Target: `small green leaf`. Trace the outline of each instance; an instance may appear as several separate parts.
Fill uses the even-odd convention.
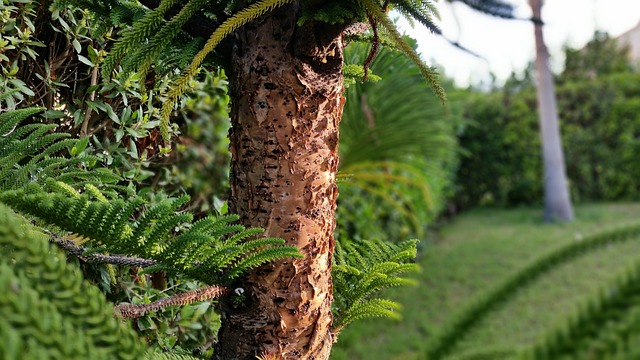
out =
[[[50,110],[46,110],[44,114],[47,119],[57,119],[62,118],[66,115],[65,114],[63,111],[48,109]]]
[[[85,138],[80,139],[73,147],[71,150],[71,155],[73,156],[77,156],[83,152],[86,148],[88,144],[89,138],[87,137],[83,137]]]
[[[72,42],[72,44],[74,48],[77,53],[80,53],[82,49],[81,46],[81,45],[77,39],[74,39]]]
[[[116,132],[116,142],[120,142],[122,138],[124,135],[124,130],[122,129],[117,129]]]
[[[90,101],[86,101],[86,104],[95,111],[101,110],[106,112],[107,111],[107,107],[104,102],[100,101],[92,101],[88,100]]]
[[[83,63],[92,67],[93,67],[96,65],[87,58],[81,55],[78,55],[78,57],[79,61]]]
[[[70,28],[67,22],[61,17],[57,19],[58,20],[62,26],[66,31],[70,32]]]
[[[137,146],[134,140],[132,139],[130,139],[130,151],[128,152],[132,158],[138,159],[138,151]]]
[[[158,338],[159,342],[164,348],[171,349],[174,347],[177,341],[177,338],[174,336],[170,336],[166,337],[160,337]]]
[[[117,124],[121,124],[120,118],[118,117],[109,104],[105,104],[106,106],[106,111],[108,116],[111,120]]]
[[[213,204],[216,211],[221,215],[226,215],[228,211],[228,206],[227,202],[222,200],[216,196],[214,196],[213,200]]]
[[[88,48],[87,49],[88,55],[90,60],[95,63],[98,61],[98,54],[94,48],[90,45],[86,47]]]
[[[209,308],[211,304],[209,301],[205,301],[198,305],[193,315],[192,319],[196,320],[205,314]]]
[[[9,81],[19,90],[19,91],[28,96],[35,96],[35,94],[32,90],[27,87],[25,83],[19,80],[15,79]]]
[[[142,138],[146,136],[146,133],[144,132],[133,128],[127,127],[126,130],[128,134],[135,138]]]
[[[147,316],[145,316],[140,318],[137,322],[138,328],[142,331],[150,329],[156,329],[157,327],[154,322],[150,320]]]

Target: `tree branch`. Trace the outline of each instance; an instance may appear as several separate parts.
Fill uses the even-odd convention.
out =
[[[169,306],[181,305],[182,306],[191,304],[197,302],[220,297],[226,295],[231,291],[227,287],[216,285],[174,295],[146,304],[142,304],[138,305],[121,303],[114,307],[114,312],[124,319],[137,318],[145,315],[146,313],[159,310]]]
[[[147,259],[117,255],[92,254],[86,255],[82,255],[89,249],[76,245],[73,241],[57,238],[52,238],[52,242],[53,242],[62,249],[71,254],[74,255],[87,262],[106,263],[121,266],[134,266],[147,267],[157,265],[156,261]]]
[[[188,20],[182,28],[183,31],[193,37],[209,38],[213,32],[213,31],[221,24],[207,17],[202,13],[197,13]],[[157,8],[160,2],[156,0],[138,0],[141,4],[151,9]],[[180,6],[175,6],[164,14],[164,18],[168,20],[180,12]]]

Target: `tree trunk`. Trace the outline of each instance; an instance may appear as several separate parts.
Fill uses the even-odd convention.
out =
[[[328,359],[333,342],[331,305],[332,301],[331,264],[334,247],[335,207],[338,193],[335,178],[338,162],[338,127],[343,107],[342,48],[341,27],[309,23],[298,27],[299,2],[296,1],[241,28],[236,34],[232,62],[234,66],[230,74],[231,107],[231,193],[230,210],[240,215],[244,226],[265,228],[265,236],[285,238],[287,244],[298,246],[305,259],[287,259],[264,266],[250,273],[237,285],[245,290],[246,300],[242,305],[223,304],[222,325],[215,351],[216,359],[256,359],[257,355],[265,359]]]
[[[536,48],[536,58],[535,62],[537,83],[537,96],[540,122],[544,169],[544,189],[545,221],[571,221],[575,218],[569,195],[561,138],[553,79],[549,64],[549,55],[543,39],[542,24],[534,24]],[[544,0],[529,0],[533,13],[534,18],[541,19],[541,10]]]

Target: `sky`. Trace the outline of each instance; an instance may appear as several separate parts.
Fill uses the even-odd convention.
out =
[[[498,82],[504,82],[514,70],[518,74],[522,74],[535,55],[535,48],[532,23],[526,21],[504,20],[479,13],[458,2],[450,3],[444,0],[437,0],[441,18],[438,23],[447,38],[460,44],[480,55],[483,59],[476,58],[452,46],[445,40],[433,34],[418,24],[413,28],[401,18],[399,22],[400,29],[418,40],[418,50],[426,61],[432,65],[439,65],[447,76],[453,78],[458,86],[474,85],[479,86],[491,82],[490,74],[494,74]],[[551,54],[551,63],[553,71],[561,71],[563,62],[563,47],[579,48],[585,45],[592,37],[595,30],[605,31],[614,36],[620,35],[640,22],[640,0],[546,0],[542,12],[543,21],[547,24],[544,30],[545,41]],[[515,6],[517,16],[526,18],[532,16],[527,0],[504,0]]]

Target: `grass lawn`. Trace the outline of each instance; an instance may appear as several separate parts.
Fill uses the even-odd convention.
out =
[[[429,340],[457,311],[469,304],[473,297],[486,291],[529,262],[554,248],[593,233],[625,224],[640,222],[640,204],[583,204],[576,208],[577,221],[569,224],[543,224],[541,209],[492,210],[482,209],[463,214],[444,226],[430,242],[425,243],[418,260],[422,268],[418,287],[397,289],[389,296],[404,305],[403,321],[373,319],[355,323],[343,331],[333,351],[332,360],[344,359],[391,360],[422,359]],[[495,347],[520,347],[532,344],[546,331],[563,322],[576,308],[634,260],[640,258],[640,239],[609,246],[592,252],[558,268],[520,293],[504,306],[489,315],[456,349],[452,358],[478,348]]]

